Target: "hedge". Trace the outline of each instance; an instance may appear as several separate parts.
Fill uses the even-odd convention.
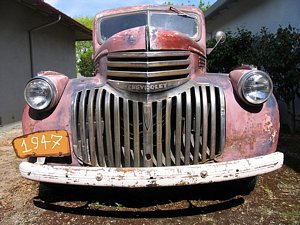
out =
[[[276,33],[269,32],[267,28],[262,28],[260,32],[256,34],[244,29],[238,29],[236,33],[228,32],[226,42],[220,45],[208,56],[207,65],[209,72],[223,72],[227,73],[236,67],[243,64],[253,65],[262,70],[266,71],[272,78],[274,86],[274,93],[277,98],[283,101],[287,105],[288,111],[292,121],[291,132],[295,132],[296,124],[296,118],[295,101],[296,97],[300,98],[300,32],[291,26],[284,27],[279,27]],[[206,46],[211,47],[215,44],[215,40],[209,40]]]

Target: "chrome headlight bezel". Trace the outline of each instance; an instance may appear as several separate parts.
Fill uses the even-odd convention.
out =
[[[57,89],[55,85],[52,80],[47,77],[43,76],[39,76],[32,78],[26,85],[26,86],[24,90],[24,97],[27,104],[32,108],[36,110],[46,110],[52,108],[53,104],[54,104],[54,100],[56,97],[57,93]],[[33,90],[31,86],[32,85],[37,87],[35,88],[39,88],[39,87],[36,83],[38,82],[43,82],[45,86],[43,87],[47,87],[47,95],[49,95],[50,96],[41,95],[37,95],[32,97],[32,99],[30,99],[29,92],[32,92]],[[33,99],[38,97],[43,98],[47,97],[47,99],[44,99],[44,103],[40,105],[35,103],[34,103]]]
[[[262,104],[267,101],[272,94],[273,90],[273,84],[271,79],[269,75],[266,73],[262,71],[258,70],[252,70],[242,75],[238,82],[237,87],[238,89],[238,93],[241,98],[245,103],[253,105],[257,105]],[[261,82],[256,84],[251,87],[249,84],[247,86],[247,82],[251,79],[255,79],[256,81],[254,82]],[[256,93],[256,95],[252,96],[251,97],[251,93]]]

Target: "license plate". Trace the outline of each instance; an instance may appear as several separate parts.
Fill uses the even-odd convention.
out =
[[[70,150],[68,134],[65,130],[56,130],[54,131],[45,131],[33,133],[19,137],[15,138],[12,143],[16,154],[19,158],[25,158],[31,156],[63,156],[70,155]]]

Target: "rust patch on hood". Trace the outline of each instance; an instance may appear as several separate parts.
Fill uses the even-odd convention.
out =
[[[205,55],[204,49],[200,48],[200,46],[195,41],[183,34],[179,32],[167,30],[160,28],[153,27],[149,27],[149,50],[192,50],[202,54]]]
[[[95,60],[103,52],[109,53],[110,52],[134,50],[145,50],[146,48],[146,41],[145,37],[146,33],[146,29],[145,26],[141,26],[143,27],[138,27],[126,30],[125,30],[114,35],[107,40],[99,49],[95,54],[94,56]]]

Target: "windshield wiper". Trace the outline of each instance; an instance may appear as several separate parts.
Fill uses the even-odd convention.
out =
[[[173,12],[177,13],[177,15],[186,17],[191,18],[195,18],[187,14],[176,8],[172,6],[170,6],[169,10],[173,11]]]

